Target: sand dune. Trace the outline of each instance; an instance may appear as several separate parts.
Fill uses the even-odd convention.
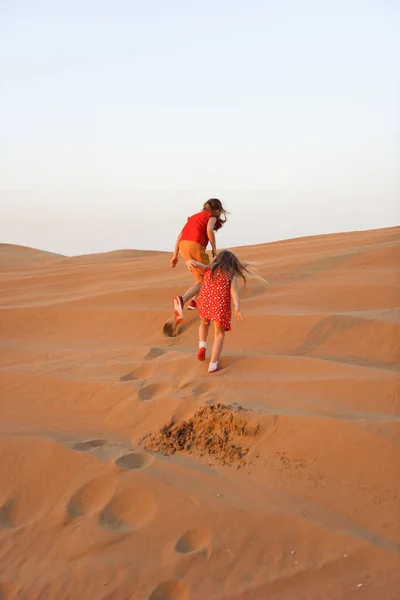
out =
[[[182,263],[172,272],[168,254],[126,251],[70,258],[18,246],[0,245],[0,600],[298,600],[398,599],[400,586],[400,228],[292,240],[236,249],[241,258],[256,261],[269,286],[251,280],[243,293],[243,319],[227,337],[220,373],[210,376],[196,358],[197,316],[188,312],[179,337],[164,338],[161,329],[171,312],[171,296],[189,286],[190,278]]]

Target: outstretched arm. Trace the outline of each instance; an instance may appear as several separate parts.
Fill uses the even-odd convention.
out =
[[[198,268],[204,271],[208,268],[208,265],[204,265],[204,264],[194,260],[187,260],[186,263],[187,266],[190,271],[193,268]]]
[[[231,284],[231,295],[234,305],[234,309],[236,320],[239,321],[243,318],[240,312],[240,302],[239,291],[237,283],[237,278],[233,277]]]
[[[179,244],[181,239],[182,233],[182,231],[178,236],[176,241],[174,250],[173,257],[171,260],[171,266],[173,269],[176,265],[178,261],[179,251]]]
[[[215,238],[214,227],[217,221],[217,217],[210,217],[210,218],[207,225],[207,232],[208,238],[211,244],[213,257],[216,257],[217,253],[216,241]]]

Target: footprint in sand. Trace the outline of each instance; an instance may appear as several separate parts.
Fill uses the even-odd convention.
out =
[[[211,389],[211,385],[208,383],[203,383],[192,389],[192,392],[195,397],[199,397],[199,396],[207,394]]]
[[[113,531],[124,532],[139,529],[149,522],[154,517],[157,507],[153,496],[149,491],[136,487],[128,487],[114,496],[102,511],[99,517],[99,522],[102,527]]]
[[[120,378],[120,382],[125,382],[132,381],[140,379],[145,379],[150,377],[154,374],[155,368],[152,364],[144,364],[139,366],[130,372]]]
[[[18,527],[14,521],[13,508],[13,500],[11,499],[3,503],[0,507],[0,529],[14,529]]]
[[[188,588],[184,581],[180,580],[169,580],[158,585],[150,595],[148,600],[188,600],[189,596]]]
[[[37,507],[33,504],[24,496],[15,496],[5,501],[0,507],[0,529],[7,530],[13,530],[21,528],[37,520],[40,516],[37,511]]]
[[[130,372],[125,375],[120,377],[120,382],[128,382],[133,381],[138,378],[134,377],[132,372]]]
[[[150,464],[154,459],[151,455],[144,453],[139,453],[135,452],[122,456],[116,460],[116,465],[121,468],[129,470],[140,469]]]
[[[72,449],[77,451],[88,452],[92,450],[103,446],[107,444],[107,440],[101,439],[96,439],[94,440],[90,440],[83,442],[78,442],[72,445]]]
[[[167,393],[171,390],[169,384],[155,383],[153,384],[145,385],[138,390],[138,396],[139,400],[144,401],[150,400]]]
[[[106,476],[97,478],[90,481],[77,490],[75,494],[71,498],[67,505],[67,513],[72,518],[77,518],[88,517],[97,512],[108,502],[114,493],[115,485],[115,481],[113,476],[107,475]]]
[[[151,348],[144,358],[146,360],[151,360],[159,357],[166,353],[166,350],[165,350],[161,348],[153,347],[155,348]]]
[[[13,600],[17,598],[18,590],[18,586],[12,582],[0,582],[0,600]]]
[[[175,546],[175,551],[180,554],[195,554],[193,553],[203,554],[207,555],[208,553],[210,538],[209,534],[206,530],[198,529],[193,529],[187,531],[180,537]]]

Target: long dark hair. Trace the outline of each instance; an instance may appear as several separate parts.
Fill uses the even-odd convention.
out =
[[[251,274],[246,264],[242,263],[235,254],[228,250],[222,250],[217,256],[213,262],[210,267],[211,271],[212,278],[214,279],[218,271],[222,271],[230,276],[231,280],[234,277],[240,277],[246,286],[247,279],[245,274]]]
[[[217,219],[216,223],[214,227],[214,231],[218,231],[225,223],[227,219],[228,212],[223,206],[220,200],[215,198],[212,198],[205,202],[203,206],[203,210],[207,210],[207,211],[212,213]]]

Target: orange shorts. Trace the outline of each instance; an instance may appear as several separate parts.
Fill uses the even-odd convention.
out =
[[[179,251],[181,255],[184,260],[194,260],[208,266],[210,263],[209,255],[206,253],[205,248],[196,242],[188,241],[181,241],[179,244]],[[192,273],[197,283],[198,282],[202,282],[203,278],[203,272],[198,269],[193,269]]]

